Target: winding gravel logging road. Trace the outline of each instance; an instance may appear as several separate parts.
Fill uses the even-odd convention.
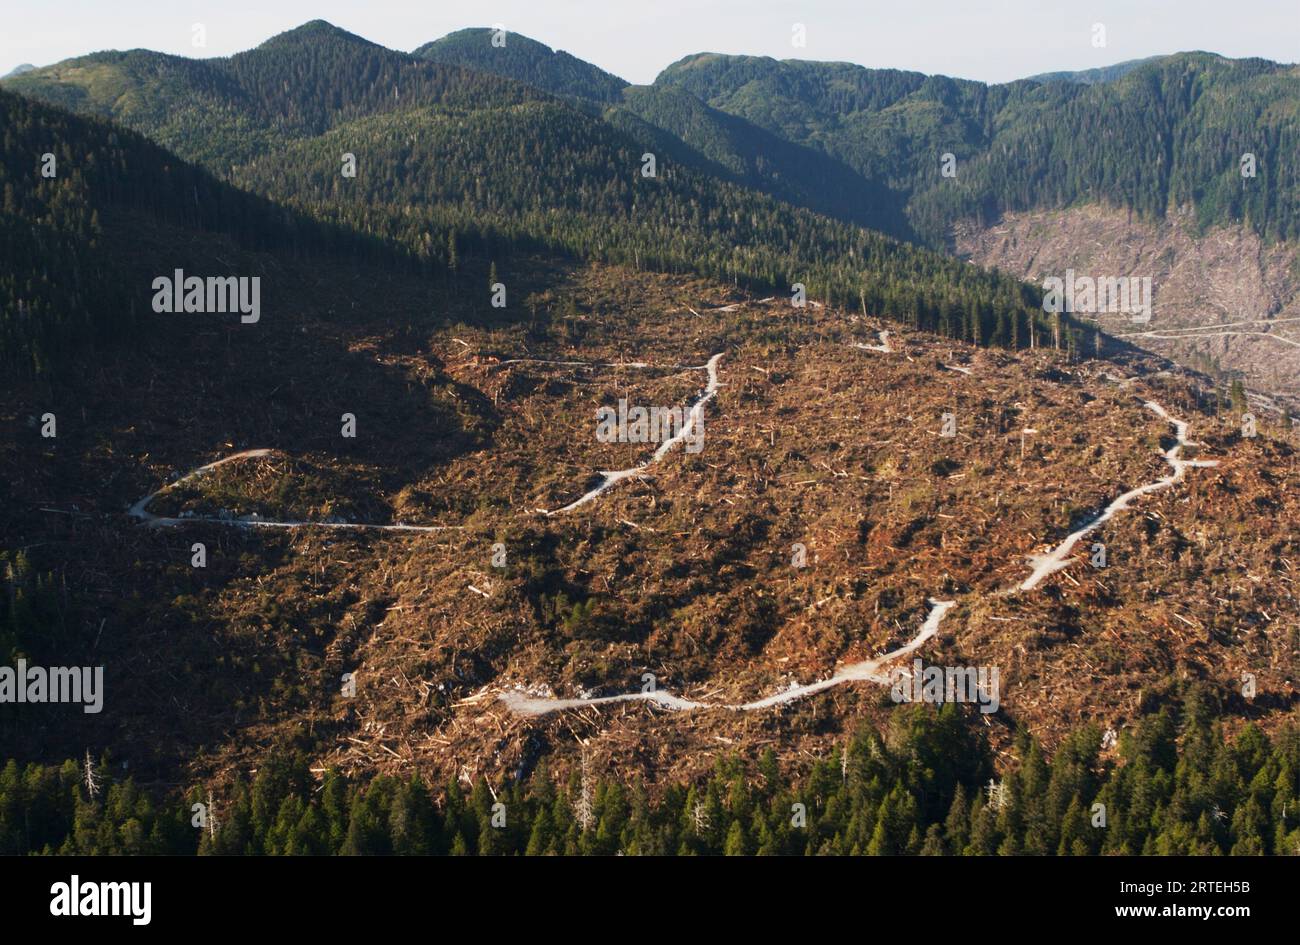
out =
[[[1300,317],[1275,319],[1254,319],[1199,326],[1132,332],[1118,335],[1119,338],[1146,338],[1166,340],[1179,340],[1215,337],[1248,336],[1266,337],[1296,347],[1300,347],[1300,341],[1269,331],[1227,331],[1223,329],[1246,325],[1266,325],[1270,327],[1282,324],[1300,322]]]
[[[562,699],[534,696],[519,690],[503,692],[498,696],[512,711],[525,716],[539,716],[558,711],[611,703],[634,701],[650,701],[674,710],[723,709],[740,712],[761,710],[802,698],[847,682],[865,680],[885,684],[891,680],[878,672],[881,666],[914,651],[935,635],[944,616],[957,602],[930,600],[931,609],[919,632],[906,644],[877,658],[844,666],[825,679],[805,685],[794,685],[776,694],[753,701],[739,704],[696,702],[662,691],[628,693],[605,697]]]
[[[245,459],[265,457],[274,454],[274,450],[263,448],[242,451],[196,468],[138,501],[128,509],[128,515],[151,527],[177,526],[193,523],[206,523],[230,526],[281,529],[315,528],[349,530],[371,530],[428,533],[458,528],[462,526],[423,526],[400,524],[343,523],[292,520],[286,521],[270,520],[249,516],[230,518],[211,516],[168,517],[156,515],[148,511],[148,505],[160,495],[185,482],[205,474],[226,464]]]
[[[1300,341],[1270,332],[1220,331],[1215,332],[1192,334],[1172,334],[1153,332],[1147,332],[1136,335],[1127,335],[1121,337],[1139,337],[1163,340],[1177,340],[1196,339],[1214,337],[1228,337],[1251,336],[1268,338],[1295,347],[1300,347]]]
[[[714,398],[721,385],[718,374],[718,364],[723,355],[718,353],[710,358],[704,367],[708,374],[708,382],[705,390],[690,408],[687,419],[673,436],[663,442],[648,460],[632,468],[614,471],[601,471],[602,480],[595,487],[571,503],[555,511],[539,510],[545,515],[552,516],[569,512],[593,500],[618,483],[626,479],[643,475],[646,469],[658,462],[676,445],[686,439],[703,421],[703,411],[708,402]]]
[[[1178,442],[1162,455],[1173,471],[1170,475],[1133,489],[1117,497],[1097,516],[1068,536],[1048,554],[1032,557],[1033,571],[1024,581],[1012,590],[1028,591],[1033,589],[1046,577],[1068,566],[1071,560],[1069,556],[1078,542],[1114,516],[1118,512],[1127,509],[1130,503],[1139,497],[1171,487],[1183,479],[1188,468],[1218,466],[1217,460],[1188,460],[1181,458],[1180,454],[1184,447],[1197,444],[1187,439],[1188,422],[1172,417],[1161,405],[1149,400],[1144,406],[1174,426]]]

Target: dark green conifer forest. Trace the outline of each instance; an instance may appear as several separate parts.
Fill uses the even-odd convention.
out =
[[[1251,726],[1226,741],[1202,694],[1189,688],[1182,706],[1149,715],[1103,759],[1100,730],[1087,725],[1066,738],[1049,761],[1030,737],[1019,737],[1010,769],[998,779],[981,729],[954,706],[900,708],[884,735],[863,727],[841,749],[794,776],[769,751],[752,765],[724,757],[700,784],[659,786],[621,780],[616,771],[575,771],[559,779],[543,764],[523,782],[427,785],[418,776],[352,781],[331,770],[319,781],[291,746],[270,755],[251,781],[237,780],[228,796],[211,799],[198,785],[182,796],[147,791],[115,771],[111,757],[89,761],[96,793],[88,793],[85,761],[68,760],[60,766],[9,763],[0,770],[0,854],[401,855],[896,855],[1295,854],[1300,848],[1300,732],[1288,728],[1271,740]]]

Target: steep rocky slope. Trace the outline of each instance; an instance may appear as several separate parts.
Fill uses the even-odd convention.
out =
[[[969,260],[1039,282],[1049,276],[1064,278],[1067,269],[1099,277],[1147,277],[1152,280],[1153,304],[1151,322],[1142,324],[1121,313],[1100,315],[1104,329],[1138,346],[1227,378],[1240,375],[1251,388],[1279,398],[1293,414],[1300,414],[1300,258],[1294,243],[1265,242],[1243,225],[1199,230],[1188,216],[1176,215],[1161,223],[1143,222],[1120,210],[1089,206],[1061,210],[1009,214],[993,227],[961,226],[956,233],[956,250]]]

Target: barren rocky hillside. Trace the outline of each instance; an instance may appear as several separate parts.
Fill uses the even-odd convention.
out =
[[[1139,325],[1123,314],[1101,315],[1104,328],[1134,344],[1193,367],[1243,378],[1249,388],[1280,399],[1294,415],[1300,411],[1300,263],[1294,243],[1266,243],[1246,226],[1221,226],[1198,232],[1190,219],[1177,215],[1162,223],[1143,222],[1120,210],[1087,205],[1066,210],[1007,214],[997,225],[984,230],[967,225],[957,231],[957,252],[981,265],[995,266],[1037,282],[1073,269],[1078,275],[1151,277],[1154,291],[1151,322]]]

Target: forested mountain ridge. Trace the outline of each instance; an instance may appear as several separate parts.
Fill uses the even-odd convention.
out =
[[[510,244],[668,271],[692,271],[726,281],[742,280],[757,290],[788,292],[792,283],[804,283],[814,298],[846,304],[955,336],[1008,346],[1028,344],[1030,323],[1045,333],[1050,325],[1025,284],[783,203],[668,161],[650,178],[642,176],[640,142],[557,101],[446,114],[421,108],[359,120],[320,137],[291,142],[269,159],[234,171],[234,181],[328,219],[396,240],[408,250],[443,265],[452,264],[451,240],[458,254],[487,259]],[[334,169],[342,148],[353,148],[367,169],[354,180],[342,179]],[[1087,341],[1079,326],[1067,326],[1067,344],[1078,347]]]
[[[555,94],[636,138],[642,146],[701,171],[850,222],[906,236],[906,224],[895,196],[819,150],[785,141],[737,117],[722,113],[675,89],[634,86],[521,36],[510,36],[505,47],[492,47],[490,30],[465,30],[406,55],[385,48],[316,20],[226,59],[193,60],[145,51],[97,53],[38,70],[10,88],[74,110],[113,118],[146,134],[185,157],[226,173],[230,166],[255,160],[285,140],[315,135],[357,118],[420,106],[448,109],[502,107]]]
[[[362,116],[419,105],[458,108],[491,100],[503,105],[549,97],[531,87],[484,74],[422,61],[375,44],[318,20],[270,39],[254,49],[227,58],[191,59],[143,50],[101,52],[38,69],[6,82],[7,89],[73,110],[113,119],[146,135],[186,158],[203,163],[223,174],[233,164],[252,160],[287,138],[320,134],[336,125]]]
[[[1208,53],[1182,53],[1135,64],[1108,81],[1093,83],[1024,80],[997,85],[843,64],[699,54],[669,65],[655,82],[682,87],[715,107],[743,117],[789,139],[821,147],[870,177],[883,177],[906,193],[911,221],[928,240],[944,243],[957,219],[992,222],[1005,211],[1095,202],[1126,208],[1151,219],[1177,206],[1194,206],[1203,225],[1245,220],[1266,237],[1288,238],[1300,233],[1300,181],[1288,160],[1300,135],[1296,104],[1300,96],[1300,77],[1295,67],[1256,59],[1232,60]],[[957,176],[948,180],[940,175],[940,158],[946,152],[957,157]],[[1259,176],[1243,181],[1239,163],[1246,152],[1254,155]]]
[[[602,111],[606,121],[645,142],[647,146],[712,175],[759,190],[816,212],[899,236],[911,236],[899,198],[882,183],[864,177],[848,165],[817,148],[793,142],[738,116],[714,108],[682,89],[660,85],[635,85],[521,35],[509,35],[503,48],[491,46],[492,31],[480,28],[462,30],[414,50],[414,56],[509,77],[568,99],[590,102]]]
[[[558,95],[611,103],[618,102],[628,82],[566,52],[553,49],[537,41],[516,33],[504,34],[496,45],[492,41],[493,29],[469,28],[460,30],[416,48],[410,55],[427,61],[464,67],[505,76]]]
[[[755,290],[788,292],[798,282],[816,299],[846,304],[954,336],[1009,346],[1030,344],[1032,324],[1040,335],[1055,331],[1026,285],[778,200],[735,182],[765,173],[743,163],[716,177],[689,144],[675,142],[647,173],[644,148],[651,132],[622,112],[606,121],[587,104],[572,104],[512,80],[414,59],[316,21],[232,58],[198,63],[145,53],[105,53],[48,68],[11,85],[14,89],[96,113],[105,111],[243,187],[349,230],[379,237],[434,266],[453,269],[459,257],[477,257],[485,266],[514,247],[741,281]],[[846,171],[822,173],[829,159],[809,160],[770,136],[771,167],[803,167],[825,181],[827,193],[867,212]],[[669,89],[652,104],[677,98],[689,107],[657,118],[664,126],[706,107]],[[1066,323],[1062,343],[1077,350],[1087,340],[1078,328]],[[341,172],[341,158],[351,153],[358,163],[355,178]],[[206,122],[215,113],[224,123],[214,135]],[[199,101],[192,112],[177,103],[181,98]],[[745,132],[730,128],[732,142]]]
[[[815,148],[790,142],[744,119],[712,108],[682,90],[656,86],[627,86],[620,104],[605,108],[605,120],[636,135],[641,123],[648,125],[654,140],[663,138],[666,152],[704,171],[827,216],[905,238],[912,235],[899,198],[884,183],[863,177],[847,164]]]
[[[621,104],[613,92],[619,80],[591,65],[586,82],[572,81],[547,69],[549,47],[522,37],[510,37],[526,52],[494,56],[485,30],[464,30],[418,49],[415,53],[518,79],[549,91],[625,108],[727,166],[771,156],[771,143],[751,130],[738,135],[712,116],[719,111],[807,150],[823,152],[838,168],[851,168],[872,195],[876,228],[950,247],[955,222],[993,223],[1005,212],[1100,202],[1156,219],[1175,207],[1193,208],[1202,226],[1243,222],[1270,240],[1300,234],[1300,179],[1287,169],[1298,131],[1294,102],[1300,95],[1300,76],[1291,65],[1191,52],[1131,61],[1076,73],[1051,73],[1002,85],[851,64],[705,53],[690,55],[666,67],[651,86],[621,85]],[[823,211],[839,197],[807,188],[777,195]],[[666,89],[680,90],[707,107],[704,111],[661,96]],[[1253,154],[1258,174],[1243,186],[1239,163],[1245,153]],[[939,172],[943,154],[956,157],[957,175],[948,179]],[[906,221],[889,214],[906,208]]]
[[[1063,79],[1052,75],[1000,85],[849,64],[700,53],[667,66],[652,86],[633,86],[603,70],[523,36],[508,34],[504,46],[493,46],[491,29],[462,30],[406,54],[388,50],[317,20],[228,59],[191,60],[142,51],[98,53],[8,78],[5,87],[75,109],[110,116],[223,173],[289,139],[313,136],[357,118],[422,105],[480,108],[489,100],[505,105],[552,94],[585,107],[646,144],[659,143],[698,169],[851,222],[949,247],[957,222],[994,223],[1003,213],[1101,202],[1156,220],[1174,208],[1193,208],[1202,226],[1242,221],[1270,240],[1300,235],[1300,179],[1286,158],[1300,142],[1300,76],[1293,67],[1256,59],[1233,60],[1200,51],[1137,61]],[[1252,155],[1255,177],[1243,178],[1240,165],[1246,154]],[[955,157],[955,176],[940,174],[944,154]]]
[[[41,372],[73,348],[128,340],[148,316],[148,276],[172,271],[171,260],[134,258],[132,248],[104,238],[104,224],[130,214],[140,223],[184,228],[197,233],[219,234],[250,250],[271,250],[285,254],[339,252],[352,257],[382,257],[390,263],[404,264],[404,253],[351,230],[334,227],[220,181],[206,171],[180,159],[138,133],[92,118],[84,118],[0,89],[0,253],[7,263],[0,275],[0,361],[9,370]]]

